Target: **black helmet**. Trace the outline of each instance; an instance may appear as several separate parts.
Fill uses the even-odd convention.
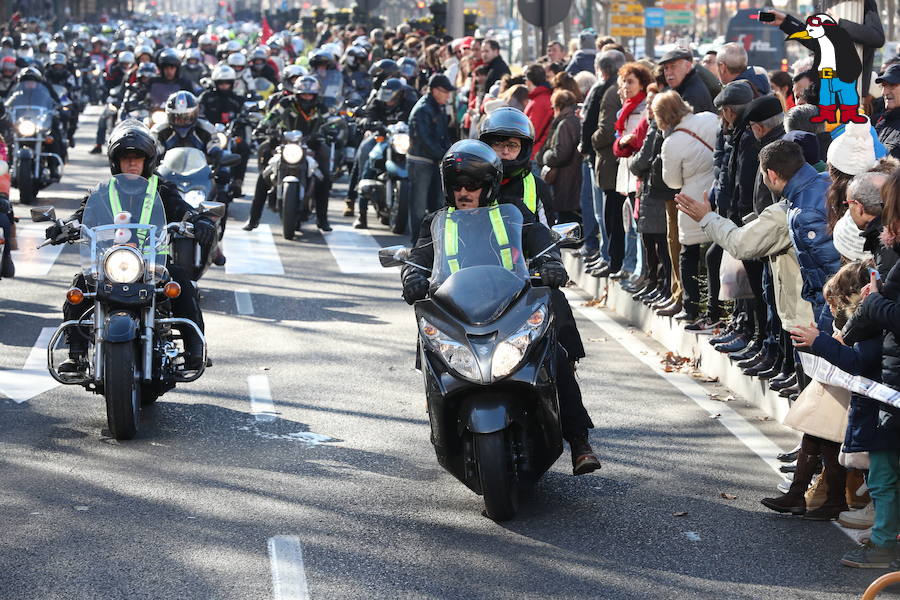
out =
[[[156,166],[157,148],[155,141],[149,129],[136,119],[128,119],[118,124],[112,131],[109,141],[107,151],[110,168],[113,175],[121,174],[121,170],[119,162],[122,155],[127,152],[135,152],[143,154],[146,158],[141,175],[145,178],[150,178]]]
[[[352,69],[359,69],[365,66],[365,63],[368,57],[366,50],[358,46],[351,46],[346,52],[343,58],[343,62]]]
[[[517,170],[526,167],[530,164],[530,159],[534,143],[534,127],[529,118],[521,111],[512,107],[502,107],[493,111],[482,120],[479,129],[479,140],[489,145],[496,141],[503,140],[513,137],[521,139],[522,147],[516,159],[510,160],[503,160],[504,174],[508,176]]]
[[[377,77],[382,76],[386,78],[399,76],[399,67],[397,62],[391,59],[383,59],[374,63],[370,68],[368,72],[370,76]]]
[[[416,60],[410,57],[403,57],[398,64],[399,71],[401,76],[408,79],[415,77],[419,70],[418,64]]]
[[[321,48],[319,48],[312,53],[309,58],[309,66],[314,69],[320,67],[324,67],[329,69],[334,68],[335,59],[331,52]]]
[[[161,71],[166,66],[173,66],[180,67],[180,60],[176,51],[170,48],[166,48],[159,54],[157,62]]]
[[[300,107],[305,111],[309,111],[317,104],[321,90],[319,82],[315,77],[307,75],[302,77],[294,83],[293,90],[297,97]],[[298,96],[309,94],[315,96],[311,99],[303,99]]]
[[[17,80],[18,82],[29,81],[45,81],[39,69],[33,66],[29,66],[29,67],[22,69],[19,74]]]
[[[454,185],[479,184],[483,185],[479,201],[479,206],[489,206],[495,202],[499,194],[499,189],[503,174],[503,169],[501,161],[497,154],[486,144],[477,140],[468,139],[454,143],[442,159],[440,167],[446,206],[455,206]]]
[[[199,104],[197,98],[193,93],[186,91],[179,91],[170,95],[166,101],[165,108],[169,125],[182,137],[186,136],[187,134],[197,121],[199,114]]]
[[[384,81],[379,88],[377,94],[376,99],[386,103],[398,101],[402,96],[407,86],[398,78],[391,78]]]

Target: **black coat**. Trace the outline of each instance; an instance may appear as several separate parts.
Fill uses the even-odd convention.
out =
[[[692,69],[685,77],[679,86],[675,88],[684,101],[690,104],[695,114],[702,112],[717,112],[713,104],[711,95],[708,88],[699,74],[696,69]]]
[[[898,259],[898,255],[894,248],[882,244],[880,237],[882,226],[881,217],[877,217],[869,223],[865,231],[861,233],[865,240],[863,249],[873,254],[876,268],[879,272],[881,279],[886,280],[891,269]]]
[[[213,124],[222,123],[226,123],[234,119],[243,110],[243,99],[238,95],[232,91],[224,92],[216,89],[203,92],[198,99],[200,106],[200,116]]]
[[[486,65],[488,70],[485,85],[485,92],[489,92],[493,84],[499,82],[503,75],[510,74],[510,68],[499,54]]]
[[[753,211],[758,215],[767,207],[775,202],[771,192],[764,183],[761,175],[757,167],[753,191]],[[785,132],[782,125],[779,125],[766,134],[762,139],[758,141],[758,147],[761,149],[770,143],[779,140],[784,136]],[[752,132],[746,132],[753,138]]]
[[[884,112],[875,124],[875,128],[879,139],[886,148],[891,156],[896,158],[900,158],[900,108],[896,108],[892,110]]]
[[[502,181],[499,193],[499,204],[514,204],[518,206],[523,214],[524,223],[531,223],[539,220],[539,216],[528,209],[524,204],[524,185],[523,180],[531,171],[526,169],[521,169]],[[548,223],[553,223],[555,215],[552,211],[552,192],[550,186],[539,177],[535,175],[535,184],[537,200],[536,209],[539,214],[543,207]]]
[[[647,132],[643,145],[629,166],[631,172],[642,180],[637,225],[638,232],[644,234],[663,234],[667,233],[666,208],[666,203],[672,200],[678,191],[667,186],[662,177],[662,166],[661,147],[665,137],[654,121],[650,119]]]
[[[738,127],[743,130],[737,143],[737,148],[731,159],[734,163],[733,170],[732,182],[734,186],[734,191],[728,217],[737,224],[743,224],[743,217],[753,212],[753,203],[755,182],[759,166],[758,156],[760,149],[759,143],[749,128],[739,121]]]
[[[581,140],[581,152],[590,157],[592,165],[595,159],[595,153],[591,142],[591,138],[598,126],[598,122],[601,104],[606,89],[615,81],[612,77],[606,81],[600,80],[591,87],[584,101],[581,113],[582,117]]]

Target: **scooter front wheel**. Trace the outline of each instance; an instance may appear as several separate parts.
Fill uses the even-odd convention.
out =
[[[505,521],[514,517],[518,507],[518,492],[508,429],[495,432],[474,434],[475,450],[478,474],[484,502],[486,516],[495,521]]]

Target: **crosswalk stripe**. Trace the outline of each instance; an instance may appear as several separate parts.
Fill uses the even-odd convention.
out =
[[[45,239],[44,233],[48,223],[27,223],[22,220],[16,227],[18,250],[13,251],[11,255],[16,269],[16,276],[26,278],[42,277],[47,275],[63,249],[64,245],[46,246],[38,250],[37,248]]]
[[[383,271],[378,259],[377,252],[381,247],[375,239],[365,230],[358,230],[346,225],[337,224],[333,226],[333,231],[324,236],[329,248],[337,263],[342,273],[371,273]]]
[[[232,227],[228,229],[223,240],[227,260],[225,268],[227,274],[256,274],[277,275],[284,274],[284,269],[269,225],[260,225],[257,229],[247,232],[238,227]]]

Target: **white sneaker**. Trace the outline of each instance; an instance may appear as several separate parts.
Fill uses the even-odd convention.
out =
[[[867,544],[871,539],[872,528],[869,528],[861,531],[857,534],[857,541],[862,545]]]
[[[873,527],[875,513],[873,503],[871,502],[861,509],[851,510],[841,512],[838,521],[842,526],[854,529],[864,530]]]
[[[778,491],[784,494],[788,493],[792,482],[792,478],[791,480],[786,480],[779,483],[777,487]]]

